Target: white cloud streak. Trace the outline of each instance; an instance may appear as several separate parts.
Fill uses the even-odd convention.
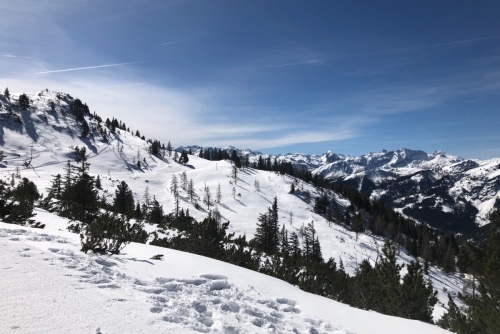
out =
[[[311,65],[323,63],[321,59],[312,59],[310,60],[302,61],[298,62],[288,63],[273,65],[265,66],[262,68],[276,68],[293,66],[306,65]]]
[[[110,64],[91,66],[87,67],[71,68],[69,69],[53,70],[33,73],[38,75],[45,74],[58,73],[62,72],[77,71],[93,69],[111,67],[129,65],[135,64],[146,63],[150,61],[140,61],[138,62],[132,62],[122,63]]]
[[[165,45],[169,45],[179,43],[184,42],[184,40],[178,40],[174,41],[166,42],[159,44],[163,46]]]
[[[431,45],[428,46],[446,46],[456,44],[460,44],[467,43],[476,42],[484,40],[499,39],[500,37],[500,36],[488,36],[490,37],[485,37],[470,39],[455,41],[437,44]]]

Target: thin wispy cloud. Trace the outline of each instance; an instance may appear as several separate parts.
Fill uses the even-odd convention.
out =
[[[39,75],[43,74],[47,74],[64,72],[77,71],[86,70],[102,68],[129,65],[145,63],[150,62],[148,61],[140,61],[138,62],[131,62],[123,63],[109,64],[92,66],[75,68],[63,69],[57,70],[53,70],[33,73]]]
[[[305,65],[314,64],[318,64],[322,63],[322,60],[320,59],[312,59],[310,60],[302,61],[298,62],[288,63],[272,65],[265,66],[262,68],[276,68],[294,66]]]
[[[1,57],[8,58],[25,59],[33,59],[33,57],[24,56],[20,56],[7,54],[2,54],[4,55],[0,55]]]
[[[490,37],[485,37],[470,39],[455,41],[437,44],[428,46],[445,46],[449,45],[458,44],[468,43],[481,41],[485,40],[498,39],[500,38],[500,36],[488,36]]]
[[[408,46],[402,47],[388,48],[377,50],[362,52],[339,54],[332,57],[329,59],[343,59],[364,56],[380,55],[397,53],[414,52],[422,50],[455,45],[460,44],[465,44],[478,42],[488,40],[500,39],[500,35],[496,36],[492,36],[480,37],[472,39],[467,39],[433,44]]]
[[[184,40],[178,40],[174,41],[166,42],[159,44],[163,46],[165,45],[169,45],[179,43],[184,42]]]

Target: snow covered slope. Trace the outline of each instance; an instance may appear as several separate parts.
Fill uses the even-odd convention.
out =
[[[93,333],[98,327],[103,334],[122,333],[326,333],[376,334],[445,333],[447,332],[429,324],[359,310],[322,297],[306,293],[280,280],[235,266],[199,256],[158,247],[140,244],[129,244],[118,257],[87,255],[79,251],[80,245],[78,236],[65,231],[49,230],[58,226],[51,223],[49,214],[44,214],[49,231],[21,227],[0,223],[0,289],[2,296],[0,303],[0,333]],[[150,259],[157,254],[164,254],[164,259],[160,261]]]
[[[403,149],[395,151],[373,153],[353,158],[338,155],[336,160],[314,169],[314,172],[334,181],[349,184],[371,198],[383,201],[407,216],[440,229],[464,233],[473,231],[478,227],[488,223],[488,213],[495,208],[500,208],[500,159],[482,160],[467,160],[440,152],[430,154],[420,151]]]
[[[488,215],[494,208],[500,208],[500,158],[487,160],[476,160],[464,159],[438,151],[430,154],[423,151],[402,148],[401,150],[374,152],[357,157],[352,157],[331,152],[320,155],[312,155],[296,153],[275,156],[249,150],[236,150],[241,155],[247,155],[250,163],[257,163],[258,158],[289,162],[297,167],[305,168],[334,182],[349,184],[373,199],[380,200],[407,216],[445,231],[464,233],[472,232],[488,223]],[[193,152],[199,152],[200,147],[196,146]]]
[[[68,160],[74,160],[76,147],[85,147],[90,168],[90,174],[100,177],[103,189],[99,194],[111,200],[117,185],[124,180],[133,192],[135,201],[144,201],[146,196],[155,197],[167,211],[174,211],[174,197],[169,188],[174,175],[179,181],[181,173],[185,173],[188,180],[193,180],[196,204],[191,201],[186,190],[180,188],[180,206],[190,210],[190,214],[199,221],[205,218],[209,212],[201,200],[206,186],[214,196],[219,185],[221,190],[221,203],[217,205],[223,219],[231,222],[229,231],[250,238],[254,236],[258,215],[265,212],[276,196],[278,200],[280,224],[285,224],[287,229],[299,233],[304,225],[314,220],[324,258],[341,258],[347,271],[352,273],[362,259],[368,258],[374,263],[383,244],[383,239],[362,233],[357,239],[355,234],[339,225],[330,224],[322,217],[312,212],[311,205],[298,196],[289,193],[291,184],[295,183],[297,189],[309,192],[313,196],[319,195],[319,190],[311,185],[287,176],[281,176],[274,173],[247,168],[238,171],[236,183],[231,176],[233,166],[227,161],[209,161],[190,155],[188,164],[180,165],[167,156],[162,158],[150,155],[148,143],[134,135],[136,128],[129,131],[117,130],[115,134],[107,132],[107,141],[102,136],[96,119],[86,114],[86,120],[90,128],[90,135],[80,139],[83,127],[70,112],[70,105],[76,100],[66,94],[44,91],[29,95],[31,108],[25,111],[19,109],[15,103],[17,95],[13,94],[10,101],[3,99],[0,111],[0,144],[5,156],[0,165],[0,177],[8,182],[17,173],[35,182],[41,192],[45,191],[56,174],[61,173]],[[436,269],[431,268],[430,275],[442,303],[446,303],[446,291],[456,293],[461,290],[462,282],[458,277],[446,275]],[[343,157],[332,154],[326,157],[310,159],[296,155],[295,160],[305,159],[304,163],[335,160]],[[58,218],[38,209],[36,220],[53,224]],[[337,194],[332,194],[339,206],[346,207],[349,202]],[[436,305],[434,317],[439,318],[443,311],[442,305]],[[401,252],[399,261],[408,263],[412,258]],[[68,223],[63,220],[58,227],[64,231]],[[147,226],[150,232],[155,226]],[[136,166],[139,159],[142,166]],[[75,256],[80,254],[74,249]]]

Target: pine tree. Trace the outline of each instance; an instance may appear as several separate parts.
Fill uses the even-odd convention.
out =
[[[170,141],[169,141],[167,145],[166,149],[168,153],[169,157],[171,157],[172,149],[172,147]]]
[[[301,252],[299,239],[298,235],[294,232],[293,231],[289,239],[289,249],[292,257],[297,258],[301,256]]]
[[[126,216],[129,220],[133,215],[134,209],[135,204],[132,191],[129,188],[126,182],[122,181],[117,187],[115,194],[115,198],[113,203],[113,207],[116,213],[122,214]]]
[[[188,194],[190,198],[190,201],[193,202],[194,194],[194,184],[193,179],[190,179],[188,185]]]
[[[33,211],[34,207],[34,203],[41,197],[36,186],[33,182],[28,180],[27,178],[23,177],[20,183],[13,190],[10,196],[12,200],[11,207],[11,215],[5,220],[20,224],[28,222],[28,220],[34,216]]]
[[[206,186],[205,189],[204,193],[203,202],[207,205],[207,209],[210,210],[210,206],[213,205],[213,201],[212,196],[210,192],[210,190],[208,186]]]
[[[483,332],[488,334],[493,333],[497,333],[500,326],[500,260],[500,211],[496,211],[490,215],[491,227],[490,236],[485,248],[484,268],[484,272],[479,278],[479,282],[478,289],[479,295],[476,302],[472,302],[469,306],[469,311],[471,311],[471,321],[476,328],[480,328]]]
[[[187,175],[185,171],[183,171],[180,176],[180,183],[181,187],[185,192],[187,189],[188,183],[187,179]]]
[[[402,316],[401,311],[401,293],[399,288],[400,286],[400,272],[404,265],[397,264],[397,251],[396,246],[387,241],[382,249],[382,257],[376,265],[375,268],[377,281],[380,291],[380,297],[374,308],[374,310],[391,315]]]
[[[216,196],[216,203],[220,204],[221,202],[222,197],[221,190],[220,182],[217,187]]]
[[[8,88],[9,87],[5,88],[4,95],[7,99],[10,99],[10,93]]]
[[[175,175],[172,175],[170,190],[174,196],[175,208],[175,216],[178,217],[179,215],[179,195],[178,184],[177,179]]]
[[[60,214],[65,217],[79,221],[85,224],[90,223],[98,214],[98,193],[95,187],[95,182],[93,177],[88,174],[89,164],[82,161],[81,166],[72,166],[68,161],[66,179],[64,183],[64,189],[61,195],[61,205]]]
[[[181,164],[185,164],[189,162],[189,158],[186,151],[184,150],[181,154],[180,158],[179,159],[179,163]]]
[[[402,316],[406,318],[418,320],[431,323],[434,306],[437,302],[437,292],[433,290],[432,283],[425,281],[423,270],[418,261],[412,261],[407,267],[407,272],[403,279],[401,287],[402,304],[401,307]]]
[[[24,93],[20,95],[18,99],[19,105],[22,110],[26,110],[30,107],[30,103],[29,99],[25,93]]]

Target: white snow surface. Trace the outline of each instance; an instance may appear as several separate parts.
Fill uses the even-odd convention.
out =
[[[77,235],[65,231],[33,229],[0,223],[0,290],[2,294],[0,301],[0,333],[93,333],[97,327],[105,334],[116,333],[357,333],[395,333],[447,333],[442,329],[428,324],[356,309],[328,299],[304,292],[280,280],[242,268],[200,256],[143,244],[129,244],[120,255],[108,256],[85,254],[79,251],[80,243]],[[165,259],[158,261],[150,258],[157,254],[163,254]]]
[[[78,237],[65,231],[68,224],[66,220],[37,208],[35,219],[47,225],[46,230],[40,231],[2,224],[0,285],[2,289],[1,313],[0,332],[36,333],[63,332],[89,333],[93,326],[100,326],[104,333],[170,332],[197,331],[237,333],[270,332],[297,332],[342,333],[407,333],[414,328],[416,333],[443,332],[432,326],[357,310],[301,291],[278,280],[213,260],[157,247],[132,244],[126,247],[122,255],[110,258],[87,255],[79,252]],[[28,111],[13,110],[21,114],[22,125],[14,122],[0,105],[0,144],[6,158],[0,163],[0,177],[8,182],[16,172],[36,183],[40,192],[44,192],[56,174],[61,173],[75,146],[86,147],[91,175],[100,176],[103,188],[100,193],[111,201],[118,182],[125,181],[133,192],[136,201],[143,200],[146,191],[163,205],[166,212],[173,211],[174,198],[169,188],[174,175],[179,182],[183,171],[194,183],[199,210],[191,203],[185,190],[180,190],[181,204],[196,220],[201,220],[209,214],[201,199],[206,185],[214,198],[217,187],[221,186],[222,200],[217,206],[224,220],[231,221],[229,232],[253,238],[259,213],[264,213],[277,196],[281,223],[290,231],[300,232],[301,227],[314,220],[324,258],[341,259],[350,274],[365,257],[374,263],[383,244],[382,239],[366,234],[356,235],[343,227],[328,223],[324,218],[312,212],[311,204],[288,192],[292,183],[296,183],[296,189],[310,192],[312,199],[320,193],[315,187],[289,177],[252,169],[240,169],[236,185],[231,178],[231,164],[226,161],[207,161],[191,155],[188,165],[179,165],[169,157],[159,159],[148,154],[148,143],[121,129],[104,143],[97,134],[82,141],[79,137],[82,128],[68,114],[68,103],[73,99],[63,94],[43,91],[29,95],[33,109]],[[434,310],[435,320],[443,314],[448,292],[455,294],[463,288],[461,279],[432,269],[430,275],[441,302]],[[337,194],[330,194],[344,208],[349,202]],[[159,262],[148,259],[158,253],[165,254],[165,260]],[[399,262],[408,263],[412,258],[401,252]],[[137,157],[144,162],[140,170],[136,165]],[[87,119],[92,129],[96,126],[96,121]],[[335,155],[329,154],[328,161],[341,158]],[[200,275],[224,275],[216,279]],[[154,230],[155,226],[145,225],[148,231]],[[48,106],[55,101],[55,112]],[[194,306],[197,300],[205,306]],[[137,130],[129,123],[132,133]],[[81,313],[72,313],[80,307]],[[236,196],[231,195],[235,186]]]

